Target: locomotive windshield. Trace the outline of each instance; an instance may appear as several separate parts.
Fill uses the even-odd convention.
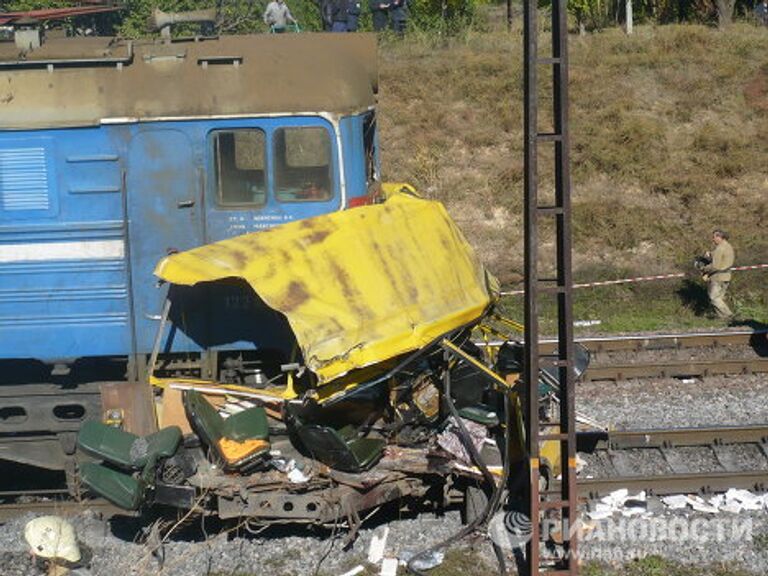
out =
[[[272,134],[272,180],[274,188],[274,197],[280,202],[305,202],[329,200],[332,196],[332,148],[329,132],[323,127],[286,127],[275,130]],[[218,203],[223,206],[259,207],[268,203],[267,134],[262,129],[239,129],[237,130],[216,132],[213,139]]]
[[[267,194],[265,176],[265,133],[258,129],[249,129],[236,131],[218,132],[214,138],[214,151],[219,203],[223,205],[238,205],[243,204],[260,206],[266,204]]]
[[[331,196],[331,144],[328,131],[321,127],[300,127],[298,128],[282,128],[276,131],[274,139],[275,147],[275,193],[278,201],[286,202],[328,200]]]

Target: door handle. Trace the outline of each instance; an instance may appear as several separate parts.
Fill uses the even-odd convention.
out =
[[[183,200],[178,202],[177,205],[178,208],[190,208],[194,206],[195,204],[195,200]]]

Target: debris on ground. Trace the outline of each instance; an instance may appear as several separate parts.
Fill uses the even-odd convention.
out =
[[[705,514],[717,514],[721,512],[736,514],[745,511],[761,511],[768,508],[768,493],[757,494],[748,490],[731,488],[725,493],[712,496],[708,498],[698,495],[675,494],[661,497],[658,501],[663,506],[655,511],[651,504],[658,500],[650,500],[644,491],[631,495],[627,489],[619,489],[590,504],[587,514],[590,520],[597,521],[613,517],[616,513],[626,517],[642,515],[646,517],[652,516],[656,511],[671,510],[690,510]]]

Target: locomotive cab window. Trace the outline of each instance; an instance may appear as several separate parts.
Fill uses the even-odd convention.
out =
[[[284,202],[300,202],[325,201],[333,197],[332,188],[331,140],[328,131],[321,127],[302,127],[298,128],[280,128],[274,134],[275,182],[275,193],[278,200]]]
[[[366,182],[368,186],[380,180],[377,161],[378,153],[377,148],[378,144],[376,135],[377,131],[376,124],[376,117],[372,111],[365,118],[363,124],[363,138],[366,167]]]
[[[231,131],[223,131],[215,133],[213,141],[217,194],[219,204],[226,206],[235,205],[260,206],[266,204],[267,194],[265,168],[266,170],[265,151],[265,133],[257,128]]]

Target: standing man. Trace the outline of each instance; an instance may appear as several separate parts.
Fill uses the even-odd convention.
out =
[[[263,16],[264,22],[269,26],[271,31],[275,33],[280,33],[284,32],[288,23],[297,24],[284,0],[271,0],[267,6]]]
[[[761,0],[757,5],[754,10],[754,14],[758,24],[764,26],[768,26],[768,0]]]
[[[385,30],[387,27],[389,19],[389,12],[391,4],[389,0],[385,1],[379,0],[369,0],[369,5],[372,15],[373,25],[374,31],[379,32]]]
[[[708,283],[708,295],[718,317],[724,319],[732,318],[733,314],[724,300],[732,276],[731,271],[735,258],[733,249],[728,240],[728,234],[720,229],[714,229],[712,236],[714,247],[713,252],[707,254],[711,259],[711,263],[703,267],[703,277]]]
[[[392,31],[401,36],[405,33],[408,15],[407,0],[393,0],[390,9]]]
[[[359,18],[361,14],[361,0],[349,0],[348,5],[347,27],[347,31],[352,32],[357,32],[359,25]]]
[[[348,16],[350,0],[333,0],[332,7],[332,21],[331,32],[347,32],[348,28]]]
[[[320,5],[320,12],[323,26],[323,30],[327,32],[331,31],[333,23],[334,1],[332,0],[320,0],[319,7]]]

